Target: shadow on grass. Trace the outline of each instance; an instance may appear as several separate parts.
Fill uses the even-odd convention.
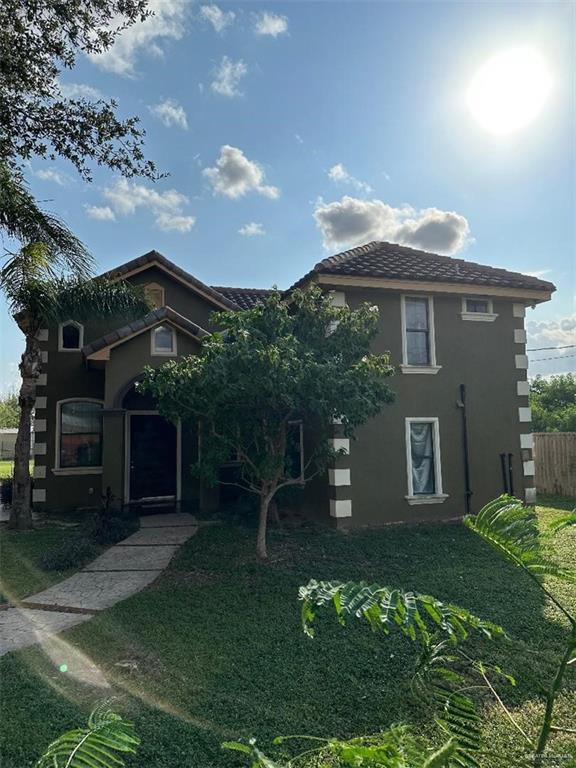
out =
[[[241,765],[235,756],[221,751],[219,743],[228,738],[255,736],[265,745],[277,734],[300,733],[342,737],[374,732],[394,722],[429,723],[431,714],[412,695],[409,687],[418,652],[408,639],[395,635],[384,639],[358,624],[343,628],[327,616],[318,621],[316,640],[307,639],[301,631],[297,588],[310,579],[366,580],[423,592],[461,605],[505,628],[514,642],[473,641],[474,652],[519,678],[517,687],[504,691],[507,702],[516,705],[537,696],[553,671],[550,662],[558,652],[567,631],[557,615],[545,610],[541,592],[522,572],[505,562],[460,524],[401,527],[344,534],[308,525],[271,531],[272,564],[260,564],[254,555],[255,535],[252,527],[231,523],[204,527],[181,551],[166,574],[149,589],[65,635],[97,663],[112,683],[112,691],[128,694],[124,704],[135,721],[144,744],[135,765],[212,767]],[[77,724],[97,695],[49,668],[40,651],[30,650],[5,660],[3,703],[4,768],[24,768],[59,730]]]

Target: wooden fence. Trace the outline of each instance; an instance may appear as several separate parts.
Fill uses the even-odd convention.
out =
[[[535,484],[538,493],[546,495],[556,495],[576,498],[576,432],[534,433]]]

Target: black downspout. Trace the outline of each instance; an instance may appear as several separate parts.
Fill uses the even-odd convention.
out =
[[[471,506],[471,501],[472,491],[470,485],[469,447],[468,442],[467,412],[466,409],[466,385],[460,384],[460,405],[462,421],[462,436],[463,450],[464,468],[465,490],[465,502],[466,514],[470,514]]]
[[[508,464],[509,486],[509,491],[511,496],[514,496],[513,473],[512,464],[513,453],[508,453]]]
[[[508,485],[508,477],[506,463],[506,453],[500,453],[500,458],[502,475],[503,487],[503,493],[508,493],[509,490]]]

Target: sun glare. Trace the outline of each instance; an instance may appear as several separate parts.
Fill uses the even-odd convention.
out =
[[[475,119],[490,133],[502,135],[511,133],[525,126],[537,117],[546,102],[551,86],[551,79],[546,62],[539,52],[531,48],[524,47],[504,51],[492,57],[480,68],[472,80],[467,95],[468,106]]]

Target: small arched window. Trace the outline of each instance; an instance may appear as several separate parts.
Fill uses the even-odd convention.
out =
[[[60,324],[59,329],[59,351],[79,351],[83,345],[83,327],[80,323],[70,320]]]
[[[176,334],[174,330],[171,326],[164,325],[154,328],[151,333],[151,355],[164,355],[168,356],[176,354]]]

